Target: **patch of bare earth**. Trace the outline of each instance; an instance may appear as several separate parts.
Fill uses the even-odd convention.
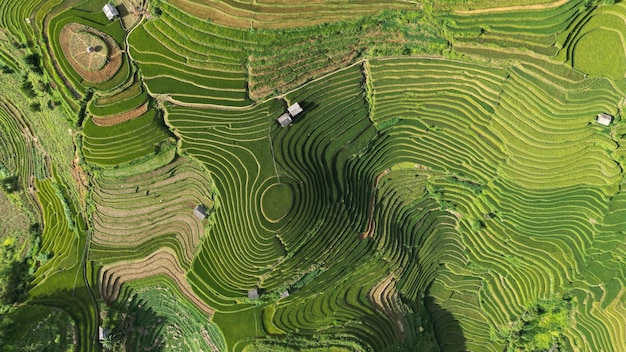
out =
[[[96,125],[101,126],[111,126],[119,124],[133,119],[138,117],[142,115],[148,111],[148,103],[144,103],[144,104],[134,109],[118,114],[102,116],[94,116],[93,121]]]
[[[398,294],[396,286],[397,284],[392,274],[389,275],[373,287],[368,294],[368,299],[376,309],[386,316],[389,320],[393,322],[396,327],[396,333],[401,341],[404,337],[404,326],[405,322],[402,314],[403,310],[403,304]]]
[[[122,51],[112,37],[105,33],[95,28],[77,23],[69,23],[62,28],[59,37],[59,43],[65,57],[75,71],[85,80],[92,83],[100,83],[111,79],[120,68],[122,63]],[[75,45],[72,41],[80,31],[87,32],[101,38],[107,46],[108,57],[105,64],[101,69],[93,71],[89,70],[84,62],[79,62],[72,54],[73,50],[72,46]],[[85,55],[89,55],[85,46]]]
[[[114,302],[117,298],[122,284],[135,280],[160,275],[164,275],[172,279],[183,294],[195,305],[205,313],[212,315],[215,311],[200,299],[195,293],[185,277],[185,272],[177,261],[175,253],[167,247],[163,247],[158,249],[147,257],[136,260],[124,261],[117,262],[113,264],[104,266],[100,269],[98,277],[101,296],[108,302]]]

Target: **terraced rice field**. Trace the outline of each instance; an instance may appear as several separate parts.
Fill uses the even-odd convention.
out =
[[[285,0],[273,1],[257,1],[253,3],[237,0],[223,2],[210,0],[176,0],[171,3],[182,10],[202,18],[210,19],[222,25],[241,28],[284,28],[299,27],[303,25],[315,25],[320,23],[341,21],[359,16],[369,15],[385,9],[421,9],[420,5],[416,3],[411,3],[395,0],[387,2],[376,0],[362,0],[345,3],[339,3],[316,1],[289,1]]]
[[[42,147],[22,114],[14,104],[7,100],[0,98],[0,162],[7,173],[17,177],[19,185],[23,190],[33,185],[33,177],[42,178],[47,177],[46,162],[46,157]]]
[[[625,5],[585,1],[532,2],[504,1],[496,9],[466,10],[484,3],[378,1],[368,0],[344,2],[171,0],[150,2],[141,23],[125,32],[118,21],[108,22],[95,2],[47,2],[28,0],[23,11],[12,1],[0,4],[0,26],[18,34],[18,39],[45,43],[42,66],[61,90],[69,111],[75,111],[73,181],[59,177],[20,108],[0,97],[0,157],[21,156],[5,166],[35,187],[44,223],[41,247],[46,256],[33,277],[30,301],[62,309],[74,323],[72,330],[80,350],[100,349],[95,333],[102,324],[114,327],[111,337],[128,350],[300,351],[626,351],[626,266],[625,133],[621,113],[626,102]],[[120,46],[120,70],[102,83],[86,79],[71,63],[57,40],[71,23],[95,29]],[[296,101],[304,109],[284,128],[276,120]],[[607,127],[594,121],[601,112],[615,117]],[[80,182],[86,191],[77,193],[72,182]],[[16,16],[32,19],[27,27]]]
[[[439,53],[446,43],[439,29],[426,23],[419,23],[421,15],[417,13],[390,12],[375,16],[366,17],[354,22],[341,22],[300,29],[251,31],[223,26],[191,16],[172,5],[161,3],[158,8],[163,12],[159,17],[136,28],[129,35],[130,55],[139,62],[147,85],[151,93],[181,105],[206,104],[210,107],[227,106],[238,108],[249,106],[253,103],[250,98],[259,100],[294,89],[304,83],[352,63],[369,51],[373,55],[412,53]],[[409,23],[409,27],[401,31],[395,30],[399,23]],[[394,47],[392,43],[402,43],[401,47]]]
[[[123,177],[104,174],[97,180],[93,196],[96,207],[93,214],[93,256],[105,262],[141,257],[150,253],[166,243],[173,249],[183,268],[188,267],[204,234],[203,222],[192,212],[197,205],[203,204],[210,209],[213,203],[211,196],[211,185],[204,175],[201,167],[186,159],[181,158],[165,166],[149,172]],[[114,250],[120,254],[114,257],[107,253]]]
[[[90,116],[86,121],[83,132],[82,149],[87,161],[96,165],[105,166],[111,166],[129,163],[155,154],[168,144],[169,134],[161,127],[156,110],[150,110],[136,118],[119,123],[113,126],[98,126]]]
[[[598,8],[592,15],[584,16],[573,25],[567,35],[562,35],[560,39],[566,48],[559,57],[567,61],[577,69],[589,74],[609,77],[619,81],[624,78],[626,67],[626,61],[623,54],[626,42],[623,35],[624,25],[623,21],[626,17],[626,7],[623,3],[614,6]]]
[[[546,72],[522,66],[508,69],[506,82],[483,66],[471,70],[464,64],[463,80],[455,69],[447,82],[444,78],[443,67],[450,67],[451,62],[422,62],[424,71],[415,73],[415,93],[425,101],[416,109],[399,110],[403,96],[409,95],[413,105],[416,98],[406,86],[394,96],[393,72],[402,72],[405,78],[410,67],[415,70],[416,62],[408,63],[405,68],[398,62],[371,65],[374,96],[374,121],[382,122],[388,117],[401,117],[394,130],[421,128],[427,132],[419,139],[420,150],[440,151],[459,143],[457,147],[434,158],[418,155],[415,163],[456,176],[441,181],[442,198],[460,216],[459,229],[463,235],[463,261],[449,267],[454,275],[446,274],[436,278],[429,291],[438,304],[450,311],[461,308],[465,315],[460,324],[467,337],[488,340],[490,332],[480,328],[490,323],[502,327],[522,312],[524,303],[562,290],[578,295],[582,300],[592,292],[586,282],[586,268],[595,260],[587,254],[599,250],[593,240],[594,227],[606,211],[607,195],[616,193],[621,179],[619,167],[606,151],[615,147],[609,136],[598,133],[598,128],[589,124],[595,112],[616,107],[622,93],[614,90],[607,80],[582,80],[555,87],[555,80],[546,79]],[[457,112],[449,122],[445,121],[451,106],[464,106],[463,113]],[[460,101],[455,84],[479,92],[465,91],[466,102]],[[428,84],[428,72],[437,72],[437,81]],[[480,185],[480,193],[467,197],[474,185]],[[493,93],[498,105],[485,105]],[[478,229],[471,223],[477,219],[485,223]],[[472,119],[466,124],[458,119],[465,115]],[[469,350],[481,348],[467,340]],[[484,97],[475,101],[472,96]],[[529,101],[543,102],[528,105]],[[377,81],[377,70],[382,78]],[[603,348],[596,344],[591,349]]]
[[[63,190],[49,179],[36,182],[37,193],[42,209],[44,222],[41,237],[41,251],[49,257],[38,268],[29,293],[29,300],[32,304],[53,307],[69,315],[74,324],[70,327],[74,330],[72,334],[76,348],[82,350],[90,350],[92,345],[92,338],[95,334],[97,329],[94,306],[89,292],[82,278],[84,268],[81,264],[83,257],[82,249],[85,245],[86,237],[80,234],[86,230],[86,226],[81,217],[72,213],[62,196]]]

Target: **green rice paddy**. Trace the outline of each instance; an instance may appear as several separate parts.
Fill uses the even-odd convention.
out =
[[[270,222],[278,221],[286,216],[291,209],[293,204],[293,189],[287,184],[277,183],[269,186],[263,193],[261,197],[261,206],[263,214]]]
[[[41,222],[41,231],[22,298],[0,322],[0,347],[71,350],[342,351],[626,351],[626,265],[625,127],[621,113],[626,103],[626,4],[595,1],[496,1],[487,8],[484,1],[405,2],[369,0],[349,2],[152,0],[143,6],[141,22],[129,29],[106,19],[97,0],[0,2],[0,59],[7,84],[0,93],[0,159],[2,174],[17,176],[22,194],[9,199]],[[122,68],[103,83],[89,83],[70,65],[59,42],[61,30],[67,23],[79,23],[110,35],[122,50]],[[286,128],[276,121],[296,101],[303,109]],[[34,331],[31,345],[21,343],[26,334],[10,329],[9,318]],[[601,112],[614,117],[608,127],[595,121]]]

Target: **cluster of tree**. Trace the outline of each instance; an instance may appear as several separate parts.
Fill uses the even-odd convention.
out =
[[[549,299],[539,300],[534,303],[524,312],[519,320],[515,322],[509,332],[507,350],[508,352],[560,351],[562,346],[566,345],[565,337],[563,333],[569,322],[569,315],[572,308],[572,298],[567,294],[561,297],[554,297]]]
[[[24,59],[25,62],[32,72],[33,72],[39,75],[43,75],[43,69],[41,63],[41,58],[39,54],[34,53],[26,56]]]
[[[40,228],[39,224],[33,224],[30,228],[30,238],[33,242],[27,254],[22,258],[16,251],[13,241],[6,241],[0,247],[0,306],[12,305],[22,302],[26,295],[28,285],[38,265],[48,259],[47,255],[40,253]]]
[[[158,341],[158,336],[163,326],[167,323],[165,319],[157,314],[152,308],[136,294],[129,300],[119,300],[106,307],[102,307],[105,314],[102,324],[105,334],[102,346],[105,351],[134,351],[144,344],[146,335],[154,338],[153,343],[150,347],[150,351],[159,351],[163,349],[163,345],[162,341]]]

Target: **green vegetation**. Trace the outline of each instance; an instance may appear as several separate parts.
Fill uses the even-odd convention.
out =
[[[507,351],[533,351],[546,350],[558,348],[563,346],[563,333],[569,324],[569,315],[572,308],[571,301],[571,297],[557,298],[545,300],[540,300],[532,305],[523,314],[519,321],[514,324],[511,329]]]
[[[9,313],[5,312],[0,320],[0,331],[5,333],[0,338],[3,342],[0,346],[5,351],[68,351],[66,352],[76,351],[76,346],[74,345],[75,329],[75,322],[70,315],[62,310],[40,305],[23,306]]]
[[[187,350],[194,351],[203,350],[226,351],[225,344],[220,331],[215,324],[207,321],[203,313],[183,300],[180,292],[173,283],[159,276],[148,279],[134,281],[130,286],[124,288],[118,301],[105,309],[107,315],[103,321],[103,327],[107,332],[104,346],[105,350],[116,351],[122,349],[138,351],[144,350],[173,351]]]
[[[151,110],[138,118],[108,127],[99,127],[94,123],[92,118],[86,118],[83,131],[82,148],[86,161],[102,167],[120,165],[139,160],[143,158],[157,154],[162,150],[168,149],[173,143],[168,134],[161,126],[158,114],[155,110]]]
[[[244,30],[225,27],[195,18],[166,3],[160,3],[159,7],[163,14],[133,31],[129,37],[131,55],[140,65],[151,93],[169,95],[178,101],[186,103],[204,103],[229,106],[247,106],[251,104],[248,94],[254,99],[260,99],[290,90],[313,79],[355,62],[365,56],[381,56],[427,54],[438,54],[448,46],[441,33],[441,28],[418,12],[404,11],[384,11],[380,14],[359,18],[358,20],[324,24],[288,30]]]
[[[375,351],[621,351],[626,346],[624,297],[626,245],[625,128],[621,114],[626,101],[625,4],[582,0],[557,2],[504,0],[483,11],[458,11],[486,7],[486,1],[444,0],[419,3],[374,0],[322,2],[154,0],[132,11],[144,18],[131,30],[105,18],[100,3],[90,0],[11,0],[0,3],[0,187],[0,208],[11,220],[0,224],[0,299],[0,350],[36,350]],[[304,109],[283,129],[275,120],[295,101]],[[107,61],[92,61],[84,45],[100,45]],[[615,116],[609,127],[594,122],[600,112]],[[67,42],[67,28],[76,30],[83,42]]]
[[[263,214],[269,221],[277,221],[283,218],[290,211],[293,204],[293,189],[287,184],[277,183],[269,186],[263,193],[261,197],[261,206]]]

